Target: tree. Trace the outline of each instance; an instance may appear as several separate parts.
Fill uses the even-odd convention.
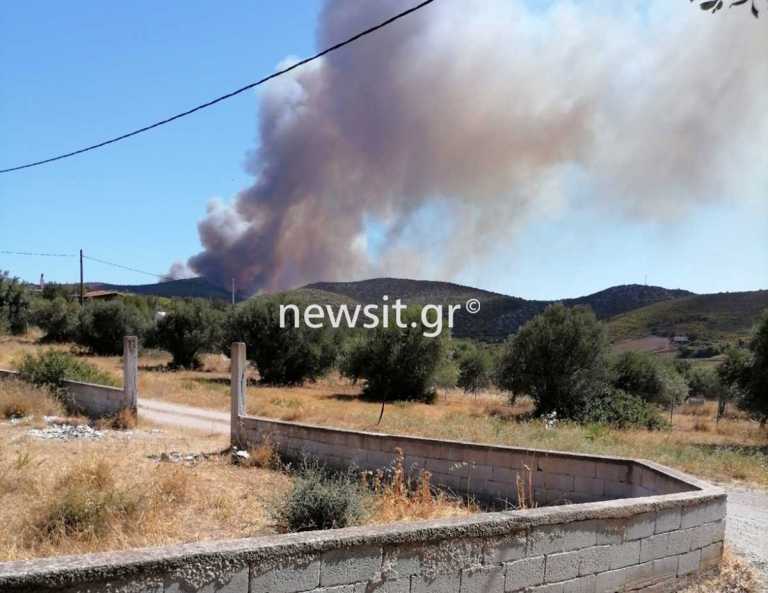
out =
[[[382,402],[382,414],[384,402],[400,400],[420,401],[431,404],[436,397],[435,376],[445,352],[443,339],[439,337],[430,338],[423,335],[427,329],[421,324],[419,315],[409,311],[404,317],[404,328],[393,326],[376,328],[367,336],[352,344],[342,365],[342,374],[356,381],[361,379],[365,381],[363,392],[364,397]]]
[[[0,334],[8,332],[14,335],[21,335],[27,330],[29,317],[30,299],[27,291],[18,278],[12,277],[6,272],[0,272]]]
[[[471,348],[464,352],[459,361],[459,376],[457,384],[460,387],[466,392],[475,394],[479,391],[488,387],[491,383],[493,362],[490,354],[485,350],[479,347]]]
[[[532,397],[535,403],[535,413],[539,415],[555,412],[562,418],[579,418],[589,398],[605,386],[607,379],[607,356],[608,343],[604,327],[590,309],[582,307],[567,308],[561,304],[554,304],[525,324],[508,344],[501,360],[498,376],[499,386],[510,392],[513,400],[516,394],[526,393]]]
[[[721,10],[724,6],[724,0],[697,0],[701,9],[703,10],[712,12],[713,14]],[[730,2],[729,7],[738,6],[744,6],[749,2],[752,14],[755,18],[759,18],[758,0],[734,0]],[[692,2],[695,0],[689,0]]]
[[[219,346],[223,335],[224,314],[215,309],[206,301],[197,299],[177,301],[167,315],[158,321],[156,326],[151,333],[151,343],[171,353],[172,357],[171,367],[182,368],[198,368],[200,364],[199,356],[201,352],[209,351]]]
[[[687,383],[682,375],[678,372],[674,366],[659,360],[655,355],[649,353],[629,351],[621,354],[615,361],[611,370],[611,377],[614,387],[641,398],[648,402],[663,404],[673,406],[680,403],[687,398],[689,392]]]
[[[278,298],[267,299],[258,297],[239,304],[227,322],[224,349],[227,354],[230,342],[241,341],[246,343],[248,356],[257,366],[262,382],[269,384],[281,384],[286,385],[301,384],[308,380],[313,381],[328,371],[335,362],[339,348],[338,337],[327,328],[312,329],[305,326],[295,327],[293,323],[286,323],[284,328],[280,326],[279,307],[283,301]],[[288,320],[292,320],[292,315],[287,315]]]
[[[730,384],[737,386],[741,393],[738,402],[739,407],[747,412],[764,427],[768,421],[768,310],[763,312],[754,331],[749,347],[751,353],[747,353],[742,350],[730,349],[719,370],[721,377]]]
[[[81,308],[79,316],[79,326],[76,338],[77,343],[98,355],[118,355],[122,354],[124,336],[131,335],[143,338],[151,326],[151,319],[146,313],[133,304],[119,300],[111,301],[96,301],[88,303]]]
[[[60,296],[56,296],[52,300],[39,299],[34,302],[31,311],[31,322],[44,332],[43,342],[65,342],[74,340],[77,334],[79,305]]]
[[[717,414],[716,419],[719,420],[724,415],[726,403],[735,397],[735,389],[723,381],[717,369],[705,367],[698,367],[690,370],[687,380],[688,382],[690,393],[695,396],[700,396],[708,399],[717,401]]]

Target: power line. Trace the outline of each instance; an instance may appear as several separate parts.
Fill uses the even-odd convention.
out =
[[[83,255],[83,259],[85,259],[106,265],[125,270],[159,278],[165,278],[168,274],[158,274],[126,266],[112,262],[89,256]]]
[[[26,252],[16,251],[0,250],[0,254],[9,255],[29,256],[50,257],[76,257],[76,254],[52,253],[48,253]]]
[[[41,165],[91,151],[142,133],[174,121],[233,97],[309,63],[358,40],[430,4],[436,0],[426,0],[409,9],[399,13],[373,26],[292,65],[273,73],[245,86],[190,109],[154,123],[135,130],[90,146],[38,161],[3,169],[0,173],[6,173]]]

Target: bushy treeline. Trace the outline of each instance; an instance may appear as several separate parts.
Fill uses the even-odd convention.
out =
[[[198,299],[166,299],[132,296],[77,305],[65,292],[49,286],[41,297],[32,300],[19,282],[5,274],[0,277],[0,331],[20,333],[31,323],[42,328],[44,342],[75,342],[93,354],[121,355],[123,335],[137,335],[145,346],[167,350],[172,356],[172,367],[193,368],[199,366],[201,353],[228,353],[231,342],[245,341],[249,358],[265,384],[294,385],[316,380],[335,368],[343,375],[361,383],[363,397],[383,402],[398,400],[432,402],[438,387],[458,387],[471,394],[493,387],[508,394],[513,403],[518,395],[528,395],[534,402],[534,416],[550,415],[578,421],[653,427],[664,425],[658,410],[676,406],[692,395],[718,400],[721,415],[727,402],[732,400],[764,425],[768,420],[768,313],[762,317],[748,349],[729,348],[719,368],[692,367],[687,361],[663,359],[643,352],[611,353],[605,327],[588,308],[553,305],[531,320],[503,344],[490,345],[444,337],[428,338],[418,310],[410,310],[404,326],[364,330],[312,329],[303,324],[280,324],[281,297],[258,297],[235,306]],[[294,303],[302,310],[310,304]]]

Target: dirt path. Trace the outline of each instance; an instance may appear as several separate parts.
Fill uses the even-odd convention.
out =
[[[167,425],[204,431],[210,434],[217,433],[228,434],[230,430],[230,415],[224,412],[148,399],[141,398],[138,403],[139,416],[159,425]]]
[[[728,497],[726,540],[736,552],[751,562],[754,567],[759,571],[763,579],[764,586],[768,591],[768,491],[721,483],[720,486],[726,489]]]
[[[728,491],[727,540],[735,551],[749,560],[762,575],[768,587],[768,491],[721,483],[719,485]],[[230,430],[230,418],[229,413],[141,398],[139,402],[139,415],[156,424],[169,425],[214,433],[228,434]]]

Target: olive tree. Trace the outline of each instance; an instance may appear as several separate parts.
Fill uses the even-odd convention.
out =
[[[607,359],[608,341],[604,327],[589,308],[579,307],[567,308],[561,304],[554,304],[526,323],[507,344],[501,359],[497,380],[500,387],[510,392],[512,400],[519,394],[528,394],[534,401],[536,414],[541,415],[556,412],[559,417],[575,419],[581,416],[590,397],[605,386],[607,379]]]

